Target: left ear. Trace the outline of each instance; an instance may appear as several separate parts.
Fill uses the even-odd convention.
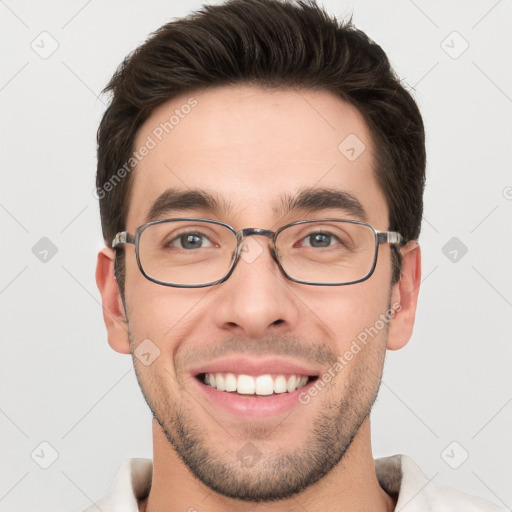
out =
[[[421,280],[421,253],[419,245],[416,241],[411,241],[401,248],[402,258],[402,273],[399,282],[394,285],[391,296],[391,307],[396,310],[395,315],[389,324],[387,347],[390,350],[396,350],[401,348],[407,344],[411,337],[413,330],[420,284]],[[400,308],[392,307],[395,305],[400,305]]]

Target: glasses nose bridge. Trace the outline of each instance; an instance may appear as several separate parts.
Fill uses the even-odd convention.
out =
[[[244,229],[237,231],[238,247],[238,252],[241,253],[244,239],[253,236],[263,236],[269,239],[271,243],[270,246],[270,251],[273,259],[277,259],[275,252],[275,240],[276,232],[269,230],[261,228],[244,228]]]
[[[275,231],[259,228],[244,228],[238,232],[239,234],[239,240],[241,241],[245,238],[249,236],[253,236],[255,235],[260,236],[264,236],[270,239],[270,240],[274,240],[275,235]]]

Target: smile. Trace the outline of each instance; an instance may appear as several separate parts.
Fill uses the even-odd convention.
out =
[[[221,391],[233,393],[237,393],[241,395],[250,395],[267,396],[277,394],[290,393],[305,386],[311,380],[315,378],[308,376],[296,374],[289,375],[281,374],[266,374],[254,376],[244,374],[222,373],[203,373],[198,375],[198,379],[204,384]]]
[[[317,365],[276,357],[253,357],[245,355],[232,355],[232,356],[208,362],[189,370],[192,381],[206,407],[210,408],[211,414],[216,414],[222,410],[242,421],[275,417],[277,415],[289,414],[292,409],[305,406],[298,399],[319,378],[322,368]]]

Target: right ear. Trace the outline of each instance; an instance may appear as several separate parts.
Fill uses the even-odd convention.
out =
[[[116,351],[125,354],[130,354],[130,345],[128,331],[128,325],[126,319],[123,302],[120,293],[118,284],[114,276],[114,267],[115,251],[108,247],[103,247],[98,254],[96,273],[96,282],[102,298],[103,316],[105,324],[107,329],[108,341],[111,347]]]

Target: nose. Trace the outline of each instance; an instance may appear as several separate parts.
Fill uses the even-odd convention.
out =
[[[286,279],[269,251],[269,240],[262,236],[250,236],[245,239],[239,262],[228,280],[218,286],[219,296],[217,296],[215,317],[218,327],[234,334],[257,338],[261,337],[267,334],[288,331],[294,327],[299,318],[298,300],[291,288],[294,283]]]

